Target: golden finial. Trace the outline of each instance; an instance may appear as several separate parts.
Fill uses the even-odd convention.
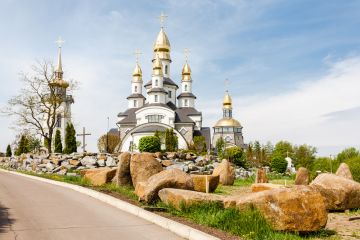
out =
[[[158,17],[160,20],[161,29],[162,27],[163,29],[165,21],[168,16],[166,15],[162,12],[161,13],[159,17]]]
[[[58,46],[59,50],[58,57],[58,63],[57,70],[55,71],[59,72],[62,72],[62,66],[61,51],[62,45],[63,45],[65,41],[59,36],[58,40],[55,41],[55,42]]]
[[[136,63],[140,62],[139,61],[139,56],[143,53],[139,51],[141,50],[137,49],[136,49],[134,53],[134,54],[136,58]]]

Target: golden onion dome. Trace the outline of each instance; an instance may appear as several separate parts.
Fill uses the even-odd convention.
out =
[[[67,88],[69,87],[69,83],[66,81],[62,79],[56,79],[50,83],[51,86],[56,87]]]
[[[153,62],[153,75],[163,75],[162,68],[162,63],[160,59],[158,54],[157,54]]]
[[[231,109],[232,107],[232,101],[231,97],[228,92],[229,91],[226,91],[223,101],[223,107],[227,109]]]
[[[191,81],[191,69],[188,63],[189,62],[186,62],[183,67],[182,70],[182,80],[185,81]]]
[[[142,71],[138,63],[136,63],[136,65],[133,71],[133,75],[132,73],[133,79],[135,81],[142,81]]]
[[[242,127],[239,121],[236,120],[232,118],[223,118],[218,121],[217,122],[214,127],[236,127],[240,128]]]
[[[171,48],[169,40],[163,28],[162,27],[157,37],[153,47],[154,54],[159,55],[160,58],[170,60],[170,52]]]

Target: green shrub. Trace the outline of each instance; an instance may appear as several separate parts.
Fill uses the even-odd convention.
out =
[[[171,152],[173,152],[177,150],[178,148],[178,139],[172,128],[171,129],[167,129],[165,132],[165,145],[166,151]],[[159,134],[157,131],[155,134],[156,137],[160,135]]]
[[[11,157],[12,155],[11,147],[10,144],[7,146],[6,153],[6,157]]]
[[[15,151],[15,155],[18,156],[24,153],[28,153],[30,152],[28,144],[29,142],[27,137],[25,136],[27,135],[22,135],[19,142],[16,150]]]
[[[202,154],[206,154],[207,151],[206,140],[204,136],[194,136],[193,143],[194,141],[194,150],[197,152],[195,153]]]
[[[140,152],[157,152],[161,150],[161,143],[159,138],[155,136],[144,136],[146,137],[142,137],[139,141],[139,148]]]
[[[237,147],[233,147],[225,149],[223,156],[223,157],[228,159],[236,165],[240,167],[245,167],[246,163],[246,157],[244,152],[241,148],[236,146]]]
[[[354,157],[347,160],[345,162],[349,167],[355,181],[360,182],[360,156],[356,157]]]
[[[287,167],[287,161],[282,157],[277,157],[273,158],[271,162],[271,166],[272,170],[277,172],[280,173],[284,173],[286,171]]]

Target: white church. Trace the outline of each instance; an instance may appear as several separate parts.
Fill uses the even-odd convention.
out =
[[[202,113],[196,109],[196,97],[192,92],[192,79],[190,67],[186,59],[182,69],[180,86],[172,80],[171,73],[171,46],[163,27],[162,26],[153,46],[152,72],[150,81],[144,84],[143,80],[142,71],[137,61],[132,75],[131,88],[131,94],[127,97],[128,103],[128,109],[118,114],[118,120],[117,124],[122,142],[120,151],[136,151],[141,137],[146,136],[153,136],[156,131],[164,131],[171,128],[173,129],[178,138],[178,149],[187,149],[189,144],[191,144],[194,136],[204,136],[207,142],[208,149],[210,146],[210,128],[202,126]]]

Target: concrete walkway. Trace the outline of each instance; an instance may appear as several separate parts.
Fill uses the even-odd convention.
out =
[[[118,240],[157,239],[162,240],[181,239],[176,235],[158,226],[113,207],[98,200],[72,190],[19,176],[7,173],[0,172],[0,239],[3,240],[63,240],[99,240],[109,240],[114,239]]]

